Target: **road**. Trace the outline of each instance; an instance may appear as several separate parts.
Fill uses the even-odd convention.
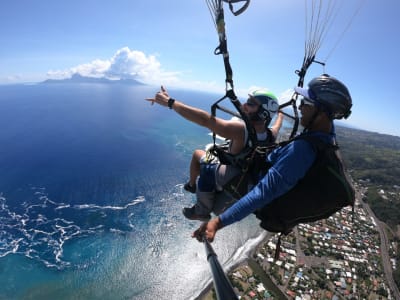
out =
[[[381,243],[381,254],[383,267],[384,271],[389,287],[393,294],[394,299],[400,299],[400,293],[395,282],[393,278],[392,269],[389,256],[389,241],[387,237],[386,230],[385,231],[386,224],[382,222],[378,219],[370,208],[369,205],[360,200],[360,202],[367,213],[375,220],[380,237]],[[362,198],[357,198],[360,199]]]

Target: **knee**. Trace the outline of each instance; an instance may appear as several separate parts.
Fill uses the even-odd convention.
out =
[[[205,151],[200,149],[198,149],[194,151],[192,157],[194,160],[199,161],[200,161],[201,158],[205,155]]]

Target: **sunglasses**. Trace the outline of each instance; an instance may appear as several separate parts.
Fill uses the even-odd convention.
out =
[[[251,98],[249,98],[246,103],[247,105],[251,107],[258,106],[259,104],[255,99]]]

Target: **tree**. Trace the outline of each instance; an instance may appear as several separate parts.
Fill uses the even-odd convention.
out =
[[[326,282],[323,280],[319,278],[317,280],[317,285],[318,285],[320,289],[325,289],[327,286]]]
[[[387,297],[388,295],[387,291],[382,287],[379,287],[377,291],[377,294],[382,296]]]
[[[396,282],[397,287],[400,289],[400,268],[396,268],[396,269],[393,273],[393,277],[395,282]],[[399,263],[399,260],[398,261]]]

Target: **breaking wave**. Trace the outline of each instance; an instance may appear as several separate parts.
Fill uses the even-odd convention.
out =
[[[14,203],[8,203],[7,198],[0,194],[0,257],[4,257],[10,254],[21,254],[29,258],[43,262],[46,266],[61,269],[72,265],[71,262],[63,259],[64,246],[67,241],[107,232],[118,234],[129,232],[133,227],[133,207],[145,201],[144,196],[140,196],[126,203],[118,205],[78,204],[73,205],[65,203],[59,203],[49,199],[44,188],[32,187],[33,199],[16,206]]]

